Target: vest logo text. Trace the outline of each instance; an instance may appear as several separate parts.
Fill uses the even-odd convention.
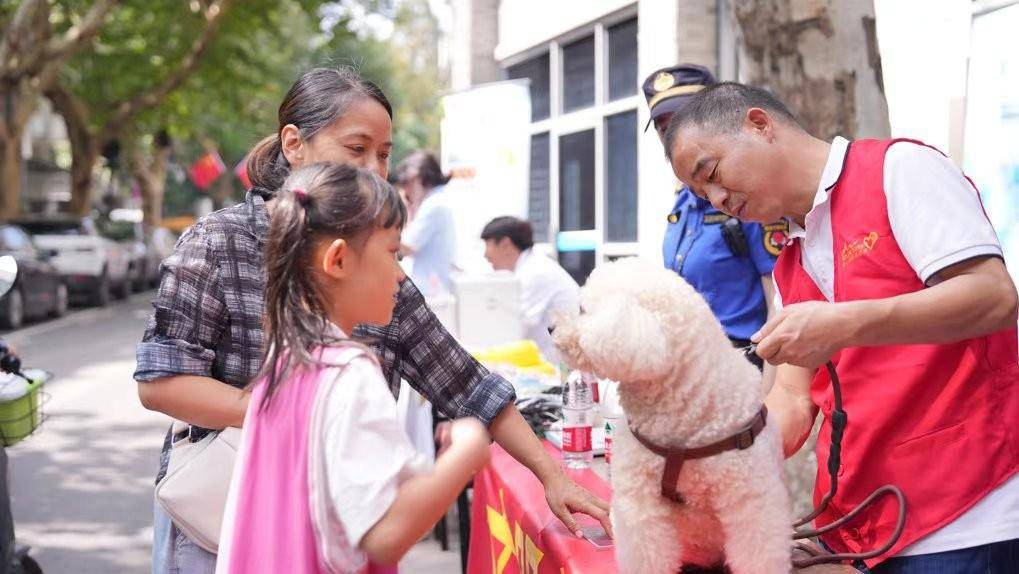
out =
[[[879,237],[877,232],[873,231],[862,238],[845,244],[841,252],[841,262],[844,267],[872,251]]]

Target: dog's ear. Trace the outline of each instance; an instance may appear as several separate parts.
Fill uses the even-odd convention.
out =
[[[596,373],[603,377],[622,382],[647,381],[663,378],[668,372],[670,363],[666,337],[656,317],[630,296],[616,296],[601,303],[584,324],[579,343]]]

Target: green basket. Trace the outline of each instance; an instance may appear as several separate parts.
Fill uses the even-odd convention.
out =
[[[5,446],[12,446],[32,434],[39,425],[41,421],[39,402],[40,389],[45,381],[40,379],[28,382],[28,391],[25,395],[15,400],[0,402],[0,441]]]

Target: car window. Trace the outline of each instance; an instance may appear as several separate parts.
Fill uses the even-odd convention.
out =
[[[110,239],[117,241],[125,241],[137,239],[136,230],[136,224],[129,221],[115,221],[105,220],[98,225],[100,234]]]
[[[80,221],[66,220],[68,221],[26,221],[17,223],[33,235],[89,235],[89,232]]]

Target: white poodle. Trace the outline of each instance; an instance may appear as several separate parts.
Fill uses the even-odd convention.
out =
[[[581,292],[581,315],[557,322],[554,339],[570,367],[591,371],[600,377],[619,381],[619,397],[628,421],[614,435],[612,474],[613,497],[611,514],[616,538],[616,559],[621,573],[675,574],[683,563],[710,567],[724,562],[734,574],[777,574],[790,572],[792,523],[789,499],[782,478],[782,459],[777,427],[768,422],[749,448],[728,450],[706,458],[685,460],[679,474],[678,489],[685,502],[679,504],[661,495],[665,459],[640,445],[631,429],[658,446],[694,449],[735,435],[758,415],[764,400],[760,374],[728,340],[703,298],[678,275],[643,260],[625,259],[597,267]]]

